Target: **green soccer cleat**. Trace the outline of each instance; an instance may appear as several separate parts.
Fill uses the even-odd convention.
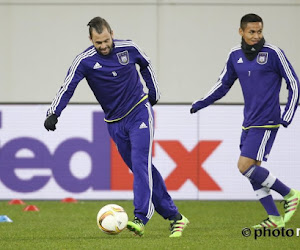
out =
[[[285,212],[284,218],[284,222],[286,223],[289,222],[292,217],[295,213],[300,202],[300,192],[296,190],[292,189],[291,189],[290,193],[286,196],[285,197],[284,201],[283,199]]]
[[[281,216],[277,216],[269,215],[269,217],[261,222],[260,224],[252,226],[252,228],[256,229],[261,228],[281,228],[285,226],[285,224],[283,218]]]
[[[140,237],[144,235],[144,226],[143,222],[139,218],[135,217],[133,221],[128,221],[127,225],[127,229],[134,233],[136,235],[140,236]]]
[[[189,222],[189,221],[185,216],[181,215],[182,217],[182,219],[180,220],[175,220],[171,221],[170,227],[171,233],[169,237],[181,237],[183,231]]]

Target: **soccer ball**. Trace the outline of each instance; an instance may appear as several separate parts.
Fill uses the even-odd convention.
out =
[[[97,215],[97,224],[100,230],[107,234],[114,235],[119,234],[124,228],[125,230],[128,220],[128,216],[126,212],[121,206],[114,204],[108,204],[100,209]]]

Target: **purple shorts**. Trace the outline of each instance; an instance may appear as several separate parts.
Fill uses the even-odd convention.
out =
[[[276,129],[254,128],[252,128],[247,130],[243,130],[241,137],[240,144],[241,156],[247,157],[258,161],[267,161],[270,152],[277,134],[278,128]]]

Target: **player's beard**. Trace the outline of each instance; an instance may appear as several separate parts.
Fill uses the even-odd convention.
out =
[[[110,54],[113,48],[113,45],[109,45],[111,46],[108,46],[104,49],[106,50],[103,50],[96,48],[98,52],[99,53],[104,56],[106,56]]]

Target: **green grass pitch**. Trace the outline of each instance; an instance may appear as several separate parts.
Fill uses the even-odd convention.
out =
[[[296,214],[291,222],[286,225],[285,230],[292,228],[295,233],[292,237],[279,235],[262,237],[255,239],[253,229],[251,237],[244,237],[241,232],[243,228],[252,226],[267,217],[259,202],[247,201],[174,201],[179,209],[191,222],[184,232],[182,238],[169,238],[169,223],[156,213],[146,226],[144,237],[136,237],[126,230],[118,235],[113,236],[102,233],[98,228],[96,222],[96,216],[99,209],[110,202],[123,206],[128,214],[129,218],[133,217],[133,208],[132,201],[78,201],[78,203],[62,203],[58,201],[25,201],[27,205],[36,205],[40,210],[39,212],[23,211],[24,205],[9,205],[7,201],[0,201],[0,215],[6,215],[12,219],[14,223],[0,223],[0,249],[117,249],[232,249],[299,249],[300,237],[296,237],[296,229],[300,227],[300,212]],[[281,213],[283,212],[282,204],[277,203]]]

